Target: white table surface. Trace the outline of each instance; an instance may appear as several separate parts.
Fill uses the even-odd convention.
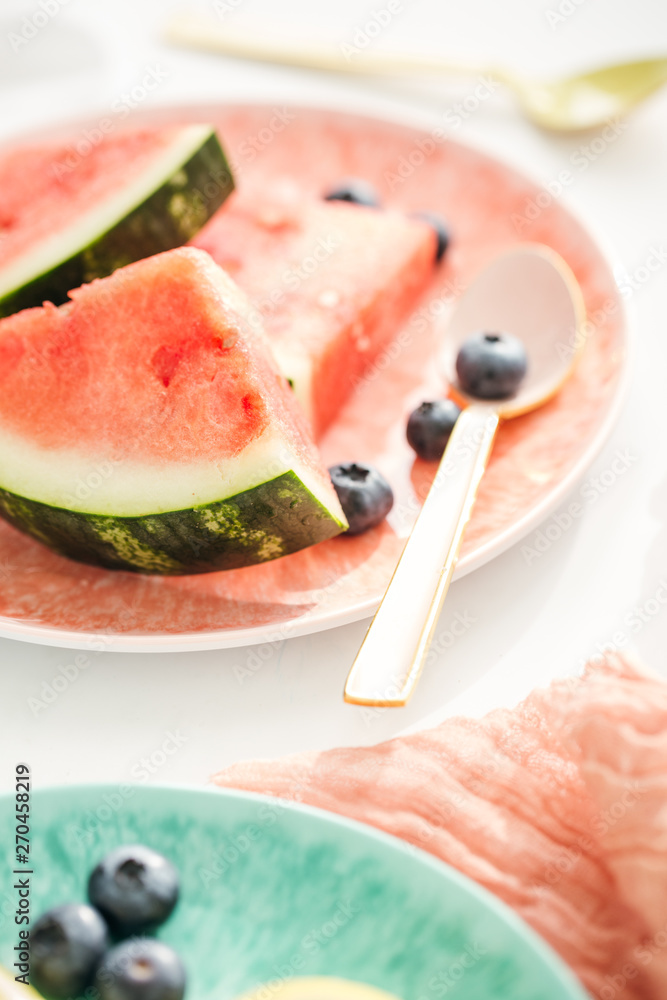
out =
[[[513,705],[534,686],[576,671],[606,642],[634,649],[649,665],[667,675],[667,613],[658,602],[667,573],[667,89],[631,117],[613,143],[584,170],[577,170],[562,199],[606,246],[620,277],[637,272],[655,249],[665,260],[633,293],[634,369],[627,403],[613,436],[587,477],[598,498],[562,537],[530,565],[518,546],[452,586],[437,634],[444,634],[458,611],[477,620],[427,671],[411,704],[406,709],[377,711],[342,704],[342,685],[367,621],[288,641],[273,650],[261,669],[240,682],[235,666],[243,666],[254,649],[165,654],[102,653],[48,708],[35,712],[30,706],[75,654],[67,650],[0,639],[0,790],[11,786],[15,761],[29,761],[36,786],[99,780],[202,783],[222,765],[251,756],[273,757],[297,750],[372,743],[457,713],[479,714],[497,705]],[[77,115],[103,113],[153,67],[166,77],[142,105],[219,99],[317,103],[432,125],[467,92],[465,84],[371,83],[253,65],[170,48],[160,43],[158,30],[168,10],[183,6],[170,0],[65,0],[29,43],[13,51],[11,39],[40,8],[38,0],[3,0],[0,17],[0,139]],[[387,29],[370,44],[502,62],[528,73],[551,75],[610,60],[656,54],[667,47],[667,8],[662,0],[471,0],[403,0]],[[534,129],[518,115],[510,98],[502,94],[480,104],[452,135],[503,159],[544,184],[556,176],[592,137],[552,137]],[[226,24],[293,38],[348,42],[383,4],[346,0],[228,0],[217,5]],[[633,457],[628,470],[601,493],[593,481],[610,467],[619,448]],[[654,611],[638,628],[634,609],[648,603]],[[169,755],[159,752],[171,733],[178,748]],[[44,10],[54,10],[54,0],[41,0]],[[198,4],[215,15],[214,2]]]

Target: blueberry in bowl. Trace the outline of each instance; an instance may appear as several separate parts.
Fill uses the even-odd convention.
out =
[[[80,841],[76,833],[115,786],[97,784],[38,789],[33,796],[38,815],[34,840],[40,875],[32,881],[34,917],[62,901],[82,900],[88,874],[103,854],[122,843],[145,841],[172,861],[179,870],[181,889],[178,904],[156,939],[179,953],[187,973],[185,1000],[226,1000],[257,993],[253,1000],[383,1000],[377,989],[390,989],[408,999],[428,994],[431,975],[460,961],[462,938],[475,941],[482,925],[495,946],[465,970],[465,992],[476,1000],[507,1000],[508,995],[553,1000],[587,1000],[572,974],[520,919],[475,883],[430,856],[375,829],[300,803],[226,788],[179,788],[138,783],[119,811],[102,823],[91,840]],[[0,964],[10,969],[16,960],[17,928],[12,918],[0,923]],[[0,795],[0,840],[7,844],[16,827],[16,801],[14,792]],[[130,956],[146,980],[153,978],[155,952]],[[69,994],[73,1000],[103,1000],[93,980],[83,991]],[[326,995],[311,988],[301,977],[333,977]],[[349,979],[375,989],[375,996],[350,991]],[[18,984],[7,996],[36,1000],[30,991]],[[396,950],[397,937],[420,945]]]
[[[77,903],[67,903],[53,908],[41,915],[33,925],[30,936],[31,965],[30,969],[31,983],[47,1000],[63,1000],[81,995],[91,982],[97,966],[109,944],[107,925],[97,910],[88,905]]]
[[[96,971],[94,985],[101,1000],[182,1000],[185,991],[186,977],[184,966],[178,955],[168,946],[162,942],[151,938],[133,938],[119,944],[108,952]]]
[[[167,858],[148,847],[141,845],[123,845],[110,852],[99,862],[90,875],[88,886],[89,901],[105,918],[114,934],[120,936],[150,932],[164,922],[174,909],[179,895],[179,879],[177,871]]]

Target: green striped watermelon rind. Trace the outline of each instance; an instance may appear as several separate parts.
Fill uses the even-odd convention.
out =
[[[178,169],[140,204],[112,226],[96,240],[44,273],[0,298],[0,318],[27,308],[39,306],[46,300],[59,305],[67,301],[69,291],[133,262],[185,244],[197,233],[219,208],[234,189],[234,179],[216,133],[212,130],[208,137]]]
[[[13,525],[62,555],[103,568],[155,575],[185,575],[240,568],[274,559],[336,536],[347,527],[318,500],[294,471],[290,471],[226,499],[187,509],[134,517],[121,517],[85,513],[50,506],[0,489],[0,514]]]

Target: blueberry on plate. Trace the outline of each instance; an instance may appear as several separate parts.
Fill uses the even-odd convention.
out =
[[[109,853],[95,868],[90,876],[88,887],[89,900],[105,917],[114,933],[120,936],[150,931],[165,921],[171,913],[178,899],[179,889],[178,873],[172,864],[163,856],[150,848],[140,845],[123,845]]]
[[[94,984],[101,1000],[182,1000],[185,990],[186,977],[184,967],[178,955],[163,942],[149,938],[134,938],[123,942],[109,951],[97,969]]]
[[[381,204],[378,192],[372,184],[362,179],[349,178],[342,181],[325,193],[324,200],[331,201],[341,201],[373,208],[379,208]]]
[[[353,463],[335,465],[329,469],[329,474],[349,524],[348,535],[356,535],[366,531],[382,522],[393,506],[393,493],[389,484],[379,471],[371,466]]]
[[[427,461],[440,460],[455,424],[461,411],[459,407],[450,399],[442,399],[433,401],[425,401],[410,414],[407,425],[407,441],[419,457]]]
[[[470,337],[460,348],[456,361],[456,370],[460,386],[467,394],[483,399],[503,399],[511,396],[517,391],[527,371],[527,358],[525,348],[519,339],[509,334],[500,332],[479,332]]]
[[[107,926],[98,912],[89,905],[74,903],[58,906],[46,912],[34,923],[30,936],[31,967],[30,972],[31,984],[45,997],[54,1000],[80,996],[91,982],[97,965],[108,947],[108,937]]]
[[[437,264],[442,260],[449,246],[451,239],[449,229],[444,219],[439,214],[428,211],[421,211],[413,214],[413,217],[421,220],[429,224],[434,231],[436,236],[436,245],[435,260]]]

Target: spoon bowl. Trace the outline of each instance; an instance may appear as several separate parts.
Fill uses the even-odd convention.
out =
[[[525,348],[528,362],[526,375],[517,393],[510,398],[491,401],[499,416],[508,419],[521,415],[541,405],[558,392],[570,374],[573,363],[581,348],[582,339],[576,335],[584,309],[581,291],[569,267],[557,253],[542,245],[525,244],[501,255],[485,268],[460,298],[448,326],[446,340],[441,356],[443,374],[451,388],[450,393],[460,406],[479,405],[480,400],[465,393],[458,385],[455,365],[458,352],[467,338],[479,331],[508,333],[519,339]]]
[[[581,291],[571,270],[558,254],[545,246],[528,244],[500,255],[476,278],[458,302],[449,325],[442,356],[443,370],[451,386],[450,394],[465,407],[456,422],[431,487],[383,599],[364,640],[346,682],[344,697],[348,703],[389,707],[404,706],[410,698],[419,678],[456,564],[461,544],[500,421],[523,415],[548,401],[557,393],[571,373],[584,342],[579,332],[586,315]],[[511,333],[522,341],[527,352],[528,368],[525,380],[515,395],[503,400],[478,400],[465,395],[456,384],[455,360],[462,343],[473,334],[486,331]]]
[[[542,83],[524,80],[501,71],[496,75],[514,91],[524,114],[538,125],[548,129],[560,131],[573,131],[591,129],[613,118],[623,116],[667,82],[667,58],[655,58],[604,67],[590,72]]]

